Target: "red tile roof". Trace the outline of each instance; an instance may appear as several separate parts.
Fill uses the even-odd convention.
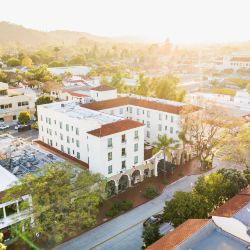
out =
[[[231,217],[235,214],[242,208],[247,205],[250,201],[250,186],[249,186],[224,203],[224,204],[214,211],[211,215],[214,216],[216,216]]]
[[[78,97],[87,97],[89,96],[85,94],[81,94],[76,92],[70,91],[65,91],[68,93],[73,96]]]
[[[124,120],[122,120],[115,122],[103,125],[102,127],[88,132],[86,133],[93,135],[93,136],[102,137],[113,134],[132,129],[143,126],[145,125],[139,122],[127,119]]]
[[[105,91],[114,90],[116,89],[112,87],[107,85],[102,85],[95,87],[90,90],[101,91]]]
[[[153,101],[150,101],[139,99],[128,97],[122,97],[118,98],[104,101],[95,102],[87,104],[83,104],[82,107],[83,107],[95,110],[101,110],[116,107],[128,105],[132,105],[149,109],[151,109],[166,112],[176,114],[180,114],[180,113],[183,109],[183,107],[171,105],[169,104],[165,104]],[[196,106],[194,110],[198,110]]]
[[[250,57],[232,57],[231,60],[232,61],[246,62],[250,62]]]
[[[148,247],[147,250],[170,250],[174,249],[189,237],[206,225],[210,220],[206,219],[189,219],[172,231],[170,232]]]

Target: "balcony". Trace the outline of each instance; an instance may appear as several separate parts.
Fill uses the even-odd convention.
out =
[[[134,139],[134,140],[138,141],[139,140],[139,136],[135,136]]]
[[[126,158],[126,153],[122,153],[121,156],[122,158]]]
[[[113,148],[113,144],[111,143],[112,144],[108,144],[107,147],[109,148]]]
[[[125,139],[121,141],[122,145],[126,144],[126,139]]]

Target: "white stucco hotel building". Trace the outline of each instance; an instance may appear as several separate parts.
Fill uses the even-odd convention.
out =
[[[132,95],[134,96],[124,96],[106,100],[96,101],[84,104],[72,101],[57,102],[38,106],[39,140],[51,147],[79,160],[86,164],[90,171],[103,174],[110,180],[114,180],[116,188],[122,189],[124,183],[119,181],[126,175],[128,186],[134,182],[142,181],[145,176],[157,175],[157,163],[153,160],[144,156],[144,143],[152,145],[157,139],[158,135],[165,134],[177,141],[180,128],[180,115],[185,104],[171,101]]]

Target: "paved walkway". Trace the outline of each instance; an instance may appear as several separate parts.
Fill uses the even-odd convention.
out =
[[[194,175],[192,176],[186,176],[171,184],[164,190],[160,196],[118,217],[91,230],[55,248],[57,250],[69,250],[106,249],[120,249],[118,250],[127,249],[140,249],[141,245],[141,240],[142,222],[146,219],[153,214],[160,212],[163,208],[166,200],[170,200],[175,192],[180,190],[183,191],[190,191],[192,185],[197,179],[199,175]]]

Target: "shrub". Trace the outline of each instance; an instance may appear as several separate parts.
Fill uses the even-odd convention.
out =
[[[122,212],[123,212],[127,211],[133,207],[133,202],[129,200],[125,200],[121,201],[119,200],[115,200],[113,204],[111,209],[106,212],[105,214],[107,217],[111,217],[111,218],[116,216]]]
[[[157,189],[153,186],[150,186],[146,187],[144,191],[143,196],[148,199],[152,199],[158,195],[158,193]]]

